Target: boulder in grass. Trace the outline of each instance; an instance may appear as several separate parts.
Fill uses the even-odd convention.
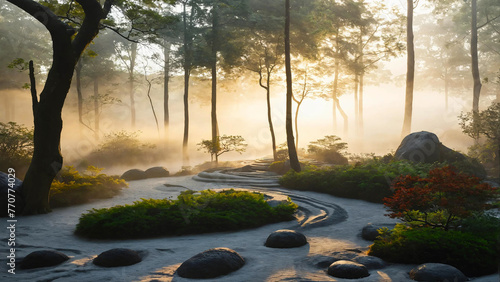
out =
[[[380,235],[378,231],[380,229],[386,227],[389,229],[393,229],[395,225],[396,224],[374,224],[370,223],[363,227],[363,228],[361,232],[361,237],[366,240],[371,241],[373,241]]]
[[[145,172],[146,178],[155,178],[168,177],[169,175],[169,171],[164,167],[159,166],[157,167],[152,167],[146,170]]]
[[[245,260],[234,250],[227,248],[216,248],[212,249],[209,249],[194,256],[182,263],[176,272],[180,276],[186,278],[195,278],[202,279],[213,278],[228,274],[241,268],[245,264]]]
[[[270,234],[267,239],[265,243],[265,247],[276,248],[291,248],[300,247],[307,244],[307,240],[304,235],[296,231],[283,229],[284,230],[278,230]]]
[[[416,281],[424,281],[443,282],[447,281],[460,282],[467,281],[467,278],[461,271],[454,267],[446,264],[436,263],[427,263],[418,266],[410,271],[410,278]]]
[[[94,257],[93,263],[96,265],[106,267],[112,267],[127,266],[135,264],[141,262],[142,260],[140,256],[136,251],[128,249],[122,248],[114,248],[116,249],[111,249],[102,253],[95,258]]]
[[[0,213],[0,217],[4,217],[8,216],[8,209],[9,197],[11,200],[16,202],[9,202],[15,205],[15,214],[18,215],[20,214],[24,206],[24,202],[21,193],[22,181],[4,172],[0,172],[0,206],[2,209]],[[12,183],[14,185],[8,185]],[[9,207],[12,208],[12,206]]]
[[[339,278],[352,279],[357,279],[366,277],[370,275],[367,268],[363,265],[355,262],[345,260],[341,260],[333,263],[328,267],[328,274],[335,277]]]
[[[146,179],[147,178],[146,174],[143,170],[137,169],[132,169],[127,171],[121,175],[121,178],[127,181],[136,180]]]
[[[65,261],[69,259],[69,257],[63,253],[57,251],[51,250],[42,250],[38,251],[35,251],[29,254],[20,261],[19,267],[22,269],[30,269],[44,267],[54,266],[60,264]]]

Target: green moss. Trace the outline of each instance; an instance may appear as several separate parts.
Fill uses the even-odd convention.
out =
[[[86,173],[81,174],[73,166],[65,166],[60,172],[58,176],[52,183],[49,196],[49,202],[52,208],[68,206],[85,203],[90,201],[93,199],[99,199],[110,198],[120,193],[121,189],[127,187],[127,183],[122,179],[116,176],[111,176],[100,173],[101,169],[91,166],[88,167]]]
[[[382,199],[392,194],[391,187],[392,181],[397,177],[401,175],[425,175],[433,165],[425,164],[415,164],[405,161],[394,161],[388,163],[380,159],[375,158],[353,165],[349,165],[337,166],[325,169],[307,169],[299,173],[290,171],[283,176],[280,180],[280,184],[285,187],[290,189],[322,192],[341,197],[360,199],[372,202],[382,203]]]
[[[454,266],[459,269],[467,276],[478,276],[497,272],[497,264],[499,257],[496,242],[493,238],[498,238],[498,236],[484,236],[469,232],[456,231],[452,230],[446,231],[440,229],[422,228],[412,229],[399,224],[393,231],[383,231],[379,237],[370,248],[369,255],[377,256],[389,262],[402,263],[418,264],[434,262],[448,264]]]
[[[104,209],[94,209],[81,216],[76,228],[76,234],[89,238],[112,239],[139,238],[158,236],[167,236],[237,230],[256,227],[270,223],[291,220],[298,206],[290,201],[274,207],[269,206],[265,200],[263,194],[243,191],[236,191],[232,189],[217,193],[210,190],[205,190],[197,194],[193,191],[186,191],[181,193],[176,200],[163,199],[159,200],[153,199],[143,199],[131,205],[118,206]]]

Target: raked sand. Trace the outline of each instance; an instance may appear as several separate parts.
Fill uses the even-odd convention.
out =
[[[302,209],[297,220],[264,226],[259,228],[234,232],[215,233],[200,235],[131,240],[88,240],[77,237],[73,234],[76,225],[81,214],[92,208],[101,208],[132,203],[143,198],[176,198],[179,192],[186,189],[198,190],[237,187],[233,184],[207,183],[195,181],[191,176],[180,177],[158,178],[129,182],[129,188],[123,190],[122,194],[110,199],[96,201],[92,203],[65,208],[56,209],[48,214],[17,218],[15,237],[16,258],[19,259],[36,250],[51,249],[60,251],[70,256],[70,260],[57,266],[28,270],[15,269],[15,274],[8,274],[7,257],[9,249],[7,241],[9,235],[7,219],[1,219],[0,247],[1,251],[0,281],[76,281],[80,282],[111,281],[223,281],[229,282],[252,281],[354,281],[347,279],[341,279],[328,276],[325,269],[318,269],[315,265],[320,257],[336,251],[367,247],[372,243],[363,239],[359,236],[361,228],[368,223],[392,223],[396,221],[384,216],[386,212],[382,205],[356,200],[340,198],[313,192],[288,191],[281,188],[261,188],[260,191],[271,189],[273,193],[289,195]],[[197,253],[216,247],[228,247],[238,252],[246,261],[245,266],[229,275],[213,279],[196,280],[181,278],[174,273],[181,263]],[[91,260],[102,252],[114,248],[129,248],[140,252],[143,256],[143,261],[132,266],[111,268],[106,268],[93,265]],[[309,244],[300,248],[286,249],[274,249],[265,247],[264,242],[271,232],[284,228],[295,229],[307,236]],[[408,273],[415,265],[407,265],[395,264],[379,270],[370,270],[370,276],[356,281],[410,281]],[[473,279],[478,282],[500,282],[500,276],[497,274]],[[164,184],[175,185],[168,188]]]

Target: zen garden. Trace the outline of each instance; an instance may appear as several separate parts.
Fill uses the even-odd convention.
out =
[[[2,0],[0,6],[0,201],[2,220],[0,281],[314,281],[365,281],[500,282],[500,8],[499,0],[388,1],[366,0]]]

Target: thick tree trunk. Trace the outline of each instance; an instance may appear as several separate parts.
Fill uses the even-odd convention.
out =
[[[100,20],[106,17],[111,7],[111,2],[106,0],[102,8],[98,1],[79,1],[85,13],[85,18],[78,33],[73,37],[75,30],[62,21],[47,8],[35,1],[15,0],[7,0],[31,15],[46,27],[51,34],[53,50],[53,60],[44,87],[38,100],[36,90],[33,63],[30,61],[30,76],[34,123],[34,151],[32,160],[24,179],[21,193],[25,203],[22,215],[45,213],[50,211],[49,200],[49,192],[53,180],[62,167],[63,160],[60,150],[60,140],[62,128],[62,120],[61,115],[64,102],[70,87],[75,66],[83,51],[97,34]]]
[[[290,163],[291,168],[297,172],[301,172],[301,169],[294,141],[292,119],[292,78],[291,65],[290,42],[290,0],[286,0],[285,3],[285,58],[286,80],[287,85],[286,100],[286,129],[287,141]]]
[[[405,108],[403,126],[401,137],[408,135],[411,131],[413,100],[414,73],[415,63],[415,59],[413,37],[413,0],[407,0],[407,60],[407,72],[406,87],[405,104]]]
[[[170,53],[171,43],[167,40],[169,39],[165,39],[164,42],[164,108],[164,138],[166,143],[168,143],[169,135],[168,131],[169,127],[169,90],[170,68]]]
[[[188,150],[189,128],[189,84],[191,69],[191,38],[188,31],[188,24],[186,10],[186,2],[184,2],[183,7],[183,30],[184,42],[183,46],[184,50],[184,92],[183,100],[184,104],[184,123],[183,146],[183,166],[189,166],[189,154]],[[190,22],[192,19],[193,11],[191,6],[191,11]],[[191,27],[191,22],[189,24]]]
[[[472,66],[471,67],[473,80],[474,84],[473,89],[473,106],[472,108],[473,112],[479,112],[479,102],[482,85],[480,77],[478,61],[478,51],[477,18],[477,0],[472,0],[471,3],[471,62]]]
[[[135,104],[134,83],[134,72],[135,64],[137,53],[137,43],[133,42],[131,45],[130,70],[129,68],[129,89],[130,99],[131,121],[131,127],[134,129],[136,126],[136,115]]]

